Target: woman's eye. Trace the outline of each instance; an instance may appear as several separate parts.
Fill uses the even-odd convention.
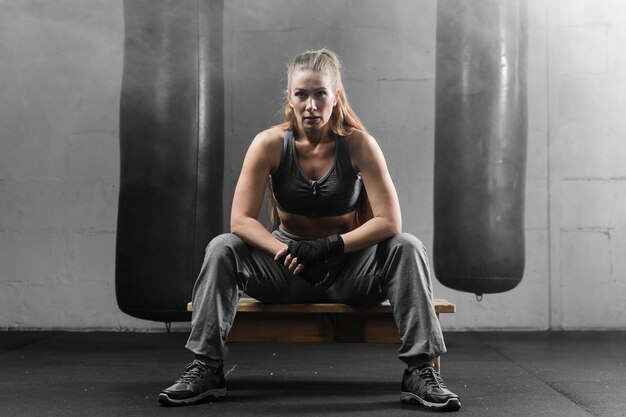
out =
[[[295,96],[299,98],[305,98],[306,96],[307,95],[303,92],[295,92]]]

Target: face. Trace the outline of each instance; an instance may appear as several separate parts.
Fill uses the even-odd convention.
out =
[[[339,98],[339,91],[333,91],[331,78],[324,73],[307,70],[292,73],[291,87],[288,93],[289,104],[293,110],[300,128],[309,131],[320,129],[327,125],[331,117],[333,109],[336,105]]]

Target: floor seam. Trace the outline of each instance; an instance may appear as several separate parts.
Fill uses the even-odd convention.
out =
[[[578,401],[565,393],[557,389],[548,382],[543,380],[536,375],[533,371],[525,367],[508,356],[499,350],[488,342],[484,340],[479,338],[480,341],[491,349],[499,355],[533,377],[533,378],[568,400],[575,405],[592,417],[596,417],[591,413],[591,411]]]
[[[570,401],[578,406],[584,410],[588,413],[593,416],[593,415],[590,410],[586,408],[582,402],[578,401],[574,398],[570,397],[565,391],[559,389],[548,382],[546,381],[541,381],[546,385],[563,396],[569,399]]]

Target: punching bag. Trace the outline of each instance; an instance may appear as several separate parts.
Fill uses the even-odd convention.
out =
[[[222,232],[222,208],[224,105],[222,33],[223,19],[223,0],[125,0],[124,5],[125,31],[124,63],[120,109],[120,141],[121,163],[116,252],[116,297],[121,310],[134,317],[165,322],[190,320],[190,314],[185,310],[202,263],[205,247],[212,237]]]
[[[526,69],[527,27],[526,5],[524,0],[438,0],[437,16],[434,218],[434,268],[437,279],[447,287],[476,294],[505,292],[518,285],[523,275],[525,262],[524,223],[524,206],[527,124]]]

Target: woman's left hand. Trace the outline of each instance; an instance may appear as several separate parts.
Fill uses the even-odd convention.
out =
[[[274,259],[278,262],[284,263],[291,273],[295,275],[299,275],[313,286],[318,286],[326,282],[330,277],[330,272],[326,270],[322,275],[313,267],[309,274],[300,275],[300,273],[305,267],[305,265],[299,263],[298,260],[289,253],[289,247],[285,246],[276,253]]]
[[[298,260],[289,253],[289,246],[285,246],[279,250],[275,255],[274,260],[278,262],[284,263],[285,267],[287,267],[291,273],[295,275],[299,273],[303,269],[305,265],[298,263]]]

